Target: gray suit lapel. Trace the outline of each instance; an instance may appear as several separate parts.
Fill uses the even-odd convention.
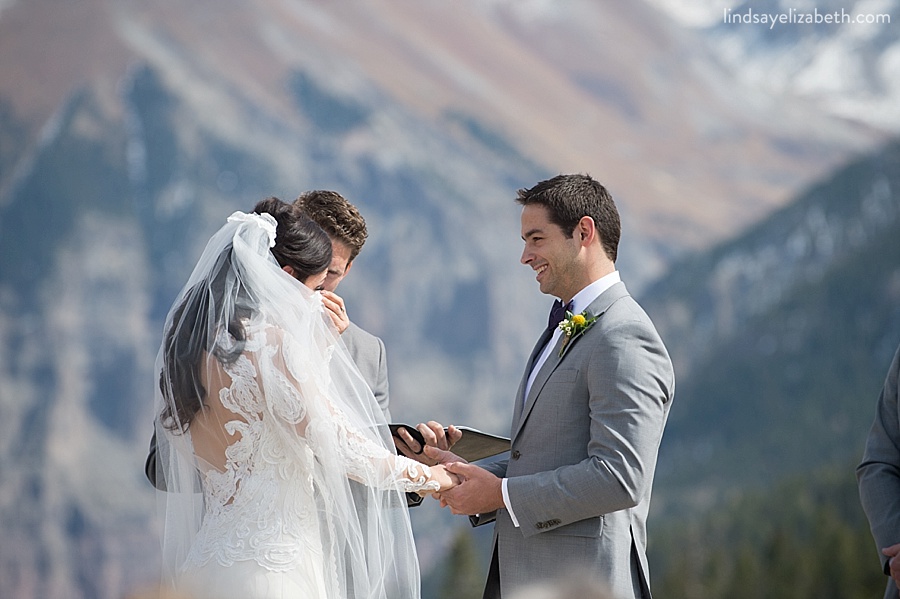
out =
[[[517,407],[518,417],[514,419],[513,429],[511,439],[516,436],[524,423],[544,385],[547,381],[560,362],[561,358],[559,354],[562,337],[560,337],[535,378],[528,395],[524,402],[519,401]],[[520,391],[520,398],[523,391]]]
[[[552,335],[553,331],[546,328],[534,347],[527,362],[524,375],[521,380],[516,396],[512,426],[513,430],[517,429],[517,424],[522,412],[522,408],[524,403],[523,395],[534,364]]]
[[[561,336],[536,377],[526,400],[522,402],[522,396],[533,364],[543,347],[549,332],[544,335],[530,357],[526,372],[517,394],[517,401],[514,414],[511,438],[514,439],[523,425],[548,379],[562,361],[568,355],[575,343],[591,330],[571,339],[560,357],[560,351],[564,337]],[[598,317],[598,321],[612,304],[623,297],[628,296],[624,283],[618,282],[605,291],[590,304],[587,309],[591,314]]]

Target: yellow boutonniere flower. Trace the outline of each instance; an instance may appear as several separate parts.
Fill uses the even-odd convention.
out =
[[[562,356],[567,345],[573,338],[585,332],[597,320],[597,316],[593,316],[586,310],[579,314],[574,314],[571,312],[566,311],[566,318],[560,322],[559,327],[564,332],[564,338],[558,356]]]

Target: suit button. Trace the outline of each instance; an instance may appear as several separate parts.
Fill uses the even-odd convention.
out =
[[[520,458],[521,454],[518,450],[514,450],[511,454],[511,457],[516,460]]]

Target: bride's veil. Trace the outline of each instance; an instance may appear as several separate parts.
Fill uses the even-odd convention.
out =
[[[419,596],[419,575],[405,498],[395,483],[387,457],[394,454],[390,433],[373,396],[326,315],[320,297],[282,270],[270,250],[278,233],[272,215],[235,213],[211,239],[165,320],[162,344],[156,361],[157,391],[158,476],[168,489],[157,493],[163,515],[164,584],[175,583],[190,560],[212,560],[223,566],[247,558],[262,570],[290,572],[293,563],[313,564],[330,597],[398,599]],[[291,537],[263,536],[241,530],[207,530],[215,519],[230,511],[247,509],[252,518],[312,522],[317,543],[298,547]],[[312,489],[311,501],[299,506],[282,492],[291,485]],[[251,476],[252,463],[271,465],[272,480]],[[211,555],[195,556],[197,535],[207,535],[200,545],[217,547]],[[261,530],[280,531],[285,522],[253,521]],[[212,533],[223,535],[221,541],[210,541]],[[258,446],[240,440],[260,439]]]

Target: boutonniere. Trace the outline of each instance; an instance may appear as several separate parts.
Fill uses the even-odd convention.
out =
[[[574,338],[582,334],[590,328],[598,318],[592,315],[586,310],[579,314],[574,314],[568,311],[566,313],[566,318],[560,322],[559,327],[564,332],[564,338],[558,356],[562,356],[569,342]]]

